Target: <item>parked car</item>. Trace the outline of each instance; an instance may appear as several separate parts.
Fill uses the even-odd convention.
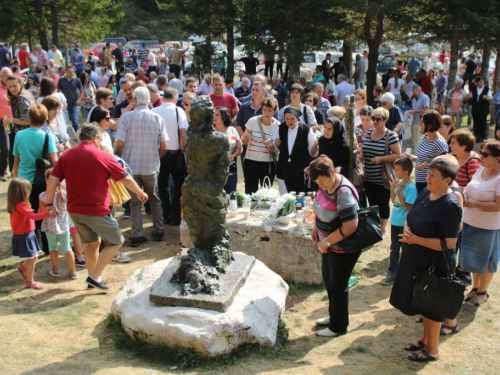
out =
[[[84,50],[84,54],[86,58],[91,51],[94,55],[95,56],[100,56],[98,55],[102,52],[106,45],[106,43],[94,43],[90,44],[89,48]],[[112,50],[118,47],[117,46],[115,43],[114,43],[110,43],[111,48]]]
[[[125,49],[128,50],[132,48],[136,48],[137,49],[142,48],[142,43],[146,44],[146,47],[149,48],[153,47],[154,45],[158,45],[160,41],[156,40],[131,40],[133,41],[129,41],[125,46]]]
[[[388,72],[390,68],[394,68],[396,63],[396,60],[395,55],[389,54],[383,57],[380,61],[377,66],[377,72],[381,74],[384,74]]]
[[[102,43],[106,43],[108,42],[117,44],[120,43],[123,45],[121,46],[125,46],[127,42],[127,39],[124,37],[107,37],[109,38],[105,38],[100,42]]]

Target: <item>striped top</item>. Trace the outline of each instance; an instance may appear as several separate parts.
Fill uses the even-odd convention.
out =
[[[416,165],[423,163],[430,163],[435,157],[448,152],[449,150],[447,142],[438,132],[438,138],[431,142],[427,142],[427,134],[424,134],[422,141],[417,151],[417,158]],[[415,181],[418,183],[425,183],[429,168],[425,168],[421,170],[415,168]]]
[[[471,182],[467,186],[466,191],[466,195],[470,198],[483,202],[495,202],[496,196],[500,196],[500,176],[498,176],[489,180],[484,180],[482,175],[484,171],[484,167],[480,167],[472,178]],[[500,229],[500,212],[489,212],[473,208],[465,207],[464,210],[463,222],[476,228],[490,230],[496,230]]]
[[[455,180],[459,186],[466,186],[472,179],[474,175],[481,166],[481,162],[478,155],[475,151],[471,151],[471,158],[467,162],[459,168],[457,175]]]
[[[259,125],[257,120],[262,116],[255,116],[250,119],[246,124],[246,130],[251,130],[250,138],[250,142],[247,149],[245,159],[247,159],[262,162],[272,162],[273,160],[265,145],[261,134]],[[268,126],[262,124],[263,130],[267,139],[273,140],[273,135],[280,125],[279,121],[272,117],[272,123]]]
[[[391,154],[390,146],[399,142],[397,134],[391,131],[387,131],[386,135],[379,140],[375,141],[371,138],[374,128],[368,130],[362,147],[365,164],[365,169],[364,180],[377,184],[382,185],[383,181],[382,164],[372,164],[372,158],[384,156],[386,154]],[[387,152],[385,145],[387,136],[389,136],[389,146]]]

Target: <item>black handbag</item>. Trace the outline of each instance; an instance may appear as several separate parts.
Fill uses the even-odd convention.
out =
[[[454,319],[460,311],[464,298],[464,294],[467,284],[456,277],[454,271],[455,267],[452,264],[452,260],[446,245],[446,241],[441,239],[442,252],[436,252],[432,263],[428,270],[420,271],[415,272],[414,277],[413,299],[412,305],[416,310],[424,312],[449,319]],[[434,273],[437,261],[441,254],[445,257],[447,269],[447,274],[445,278]]]
[[[52,166],[49,160],[47,160],[48,156],[48,144],[49,136],[46,132],[45,137],[44,144],[41,157],[36,159],[35,164],[36,162],[36,169],[35,176],[33,182],[34,185],[46,184],[45,173],[46,170],[52,167]]]
[[[369,206],[371,207],[362,208],[357,211],[358,217],[358,226],[355,232],[347,238],[342,231],[342,225],[339,218],[330,223],[329,229],[332,233],[334,230],[339,229],[340,233],[344,239],[336,244],[339,248],[341,250],[347,253],[352,253],[360,251],[365,248],[372,246],[378,242],[382,241],[382,233],[380,220],[378,206]],[[352,194],[356,197],[354,190],[348,185],[342,185],[342,181],[335,193],[337,193],[338,189],[343,186],[347,187],[351,190]],[[357,199],[359,207],[361,207],[359,199]]]

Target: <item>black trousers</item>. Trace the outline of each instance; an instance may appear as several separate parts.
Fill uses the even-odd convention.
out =
[[[6,133],[3,126],[3,125],[0,119],[0,176],[6,175],[8,166],[9,166],[10,143],[9,134]]]
[[[29,198],[32,210],[36,213],[38,213],[39,207],[39,197],[40,193],[46,191],[46,184],[45,183],[41,184],[32,184],[32,189]],[[35,233],[37,237],[38,241],[42,248],[43,252],[47,255],[49,254],[49,248],[47,238],[45,232],[41,232],[42,221],[44,220],[35,221]]]
[[[365,190],[366,195],[370,206],[378,205],[380,218],[383,219],[389,219],[390,215],[390,208],[389,204],[390,198],[390,190],[385,188],[381,185],[367,181],[364,181],[363,185]]]
[[[345,333],[349,324],[349,311],[348,307],[349,303],[349,288],[348,283],[353,269],[362,251],[354,253],[339,253],[329,252],[322,255],[322,275],[327,291],[329,303],[329,309],[330,323],[328,327],[332,332],[339,333]]]
[[[271,186],[272,186],[275,176],[275,169],[274,162],[261,162],[248,159],[245,159],[244,167],[245,187],[245,194],[251,194],[255,192],[259,189],[259,184],[263,187],[265,176],[269,177]]]
[[[15,137],[15,132],[14,132],[11,127],[11,131],[8,135],[10,146],[11,146],[9,150],[9,158],[8,162],[9,166],[9,170],[12,172],[13,167],[14,163],[14,159],[13,152]]]
[[[170,72],[174,73],[177,79],[178,77],[179,79],[181,69],[180,65],[175,64],[171,64],[170,67]]]
[[[268,77],[272,78],[274,65],[274,61],[265,61],[265,76]],[[268,74],[269,71],[269,76]]]
[[[179,171],[177,168],[177,159],[178,153],[173,153],[167,152],[160,160],[160,169],[158,177],[158,194],[161,201],[164,219],[174,221],[180,221],[181,217],[181,209],[180,205],[181,195],[181,189],[185,179],[184,171]],[[173,196],[171,196],[170,189],[170,175],[172,175],[174,186]]]
[[[473,109],[473,131],[477,141],[479,143],[486,139],[488,126],[487,128],[487,119],[488,113],[483,113],[477,110],[475,112]]]

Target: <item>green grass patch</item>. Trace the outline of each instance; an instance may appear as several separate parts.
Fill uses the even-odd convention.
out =
[[[321,293],[325,291],[325,289],[324,284],[315,285],[311,284],[291,283],[289,283],[289,295],[309,295],[315,293]]]
[[[119,321],[115,319],[113,315],[109,314],[106,320],[103,335],[99,341],[104,341],[107,345],[111,344],[126,357],[138,359],[142,361],[168,366],[177,366],[180,370],[195,369],[202,369],[206,370],[221,369],[221,366],[228,367],[234,366],[246,359],[253,358],[269,359],[281,357],[286,355],[286,341],[288,340],[289,332],[286,323],[286,316],[279,320],[276,344],[272,348],[255,345],[251,345],[240,348],[234,352],[213,357],[206,357],[193,350],[187,349],[172,349],[162,345],[152,344],[131,340],[129,336],[124,332]]]

